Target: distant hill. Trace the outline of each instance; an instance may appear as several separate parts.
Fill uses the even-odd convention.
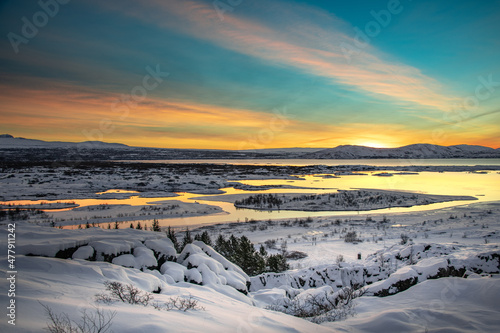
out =
[[[500,158],[500,150],[482,146],[470,145],[463,145],[443,146],[428,144],[414,144],[397,148],[375,148],[362,146],[348,145],[343,145],[333,148],[326,149],[302,155],[301,157],[307,159],[395,159],[399,158],[404,159],[425,159],[448,158]]]
[[[116,143],[109,143],[98,141],[89,141],[76,143],[72,142],[48,141],[20,138],[22,137],[14,137],[8,134],[2,134],[0,137],[0,149],[30,148],[76,148],[99,149],[105,148],[106,149],[115,149],[132,148],[124,144]]]
[[[500,150],[481,146],[465,145],[443,146],[428,144],[417,144],[396,148],[375,148],[362,146],[344,145],[333,148],[283,148],[248,150],[187,149],[134,147],[118,143],[109,143],[98,141],[90,141],[77,143],[71,142],[53,142],[15,137],[3,133],[0,137],[0,160],[67,160],[161,160],[206,159],[408,159],[453,158],[500,158]]]

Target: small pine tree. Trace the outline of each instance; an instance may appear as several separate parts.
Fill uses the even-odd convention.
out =
[[[193,241],[193,237],[192,239],[191,233],[188,227],[186,227],[185,234],[183,239],[182,248],[183,248],[188,244],[192,243]]]
[[[160,222],[156,219],[154,219],[153,222],[151,229],[151,230],[156,232],[160,232],[161,230],[159,223]]]
[[[212,241],[208,233],[208,231],[204,231],[201,235],[201,236],[200,240],[207,245],[212,246]]]
[[[228,241],[226,240],[222,234],[219,234],[219,235],[216,240],[214,248],[215,250],[225,257],[229,259],[230,250]]]
[[[285,257],[280,254],[275,254],[277,255],[270,255],[267,260],[267,265],[268,271],[277,273],[285,271],[290,268],[287,262]]]
[[[131,222],[130,227],[132,229],[134,229],[134,225],[133,222]]]
[[[174,230],[169,226],[168,225],[167,233],[166,231],[167,236],[172,242],[176,251],[179,252],[180,252],[180,247]]]
[[[109,222],[108,225],[107,229],[111,229],[111,224]]]
[[[78,229],[83,229],[81,224],[79,224],[78,227]]]
[[[117,221],[115,221],[114,225],[114,229],[119,229],[119,225]]]
[[[260,255],[264,257],[266,257],[268,255],[267,251],[266,251],[264,246],[261,244],[259,251]]]
[[[142,230],[142,227],[140,221],[138,221],[136,227],[137,230]]]
[[[88,221],[87,220],[85,227],[86,229],[90,228],[90,225]]]

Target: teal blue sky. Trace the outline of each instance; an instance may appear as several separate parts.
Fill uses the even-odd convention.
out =
[[[498,34],[500,18],[500,1],[394,1],[267,1],[257,0],[83,1],[43,0],[39,1],[1,1],[0,6],[0,85],[0,132],[26,137],[50,140],[86,141],[94,139],[140,146],[245,149],[280,147],[329,147],[341,144],[358,144],[379,147],[399,146],[413,143],[454,144],[477,144],[500,148],[500,38]],[[156,80],[150,73],[160,73]]]

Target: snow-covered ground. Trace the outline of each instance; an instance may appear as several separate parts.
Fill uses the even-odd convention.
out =
[[[0,323],[0,332],[41,332],[47,325],[46,306],[76,322],[81,320],[83,309],[89,316],[97,307],[107,315],[116,312],[111,327],[114,332],[392,332],[497,331],[499,326],[500,208],[497,173],[464,173],[499,169],[462,166],[404,166],[400,167],[334,166],[193,165],[84,163],[76,166],[34,165],[4,167],[0,176],[0,200],[21,200],[19,208],[44,209],[3,211],[0,219],[1,255],[0,303],[5,310],[15,300],[15,326],[8,323],[8,315]],[[412,197],[424,199],[471,195],[480,200],[449,203],[452,207],[401,212],[397,209],[320,215],[289,211],[282,215],[246,210],[236,218],[234,200],[262,193],[277,193],[289,196],[321,194],[315,199],[328,199],[324,194],[340,190],[371,188],[371,184],[398,200],[410,202]],[[262,244],[269,254],[284,253],[289,257],[290,270],[280,273],[267,273],[250,277],[206,244],[197,241],[177,252],[165,233],[127,228],[132,220],[150,224],[151,220],[184,217],[186,225],[202,216],[207,225],[190,231],[195,234],[207,231],[213,241],[220,235],[246,236],[259,248]],[[326,297],[332,301],[351,286],[364,287],[365,294],[354,300],[355,308],[346,316],[318,324],[269,309],[285,311],[284,305],[297,304],[307,309],[313,297]],[[132,285],[155,298],[147,305],[96,301],[96,294],[106,293],[106,281]],[[190,298],[198,303],[194,310],[158,309],[158,305]],[[102,228],[61,229],[50,226],[87,224],[103,223]],[[214,224],[223,213],[228,223]],[[304,205],[294,202],[292,208],[304,210]],[[9,245],[16,258],[8,257]]]
[[[0,259],[3,276],[15,275],[15,282],[2,278],[0,300],[5,310],[11,299],[15,300],[16,326],[10,325],[6,316],[0,323],[0,332],[41,332],[48,321],[43,305],[50,307],[56,314],[66,313],[75,323],[81,320],[81,312],[93,313],[98,306],[106,315],[116,311],[111,328],[115,332],[351,332],[478,332],[493,332],[499,328],[500,262],[500,202],[489,202],[431,211],[382,216],[365,214],[359,216],[327,217],[298,220],[256,221],[203,227],[193,232],[209,231],[213,240],[219,233],[245,235],[256,244],[269,245],[268,252],[279,252],[285,240],[287,252],[298,251],[308,254],[306,258],[290,261],[293,270],[278,274],[268,273],[250,278],[236,266],[201,242],[196,242],[177,254],[165,233],[131,229],[108,230],[97,228],[69,230],[16,222],[15,273],[8,273],[8,258],[4,254]],[[366,294],[355,300],[355,316],[338,321],[317,324],[266,308],[288,299],[306,300],[309,295],[326,292],[330,295],[354,283],[366,284]],[[189,297],[197,301],[197,308],[190,310],[159,310],[152,306],[96,302],[95,294],[105,293],[105,281],[113,281],[133,285],[143,292],[150,292],[158,304]],[[356,232],[357,242],[347,244],[344,239],[348,232]],[[8,226],[4,220],[0,234],[1,240],[7,240]],[[407,244],[401,244],[401,234],[408,235]],[[15,298],[7,294],[12,285],[15,289]],[[372,295],[389,294],[385,298]]]

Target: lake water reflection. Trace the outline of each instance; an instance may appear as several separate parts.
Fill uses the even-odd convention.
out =
[[[323,193],[334,192],[338,189],[348,190],[360,188],[417,192],[445,195],[464,195],[477,197],[477,201],[459,201],[433,204],[424,206],[404,207],[359,212],[331,211],[315,212],[293,211],[258,211],[250,209],[236,209],[232,203],[220,201],[220,197],[216,195],[203,195],[206,200],[196,199],[203,196],[191,193],[180,193],[175,197],[142,198],[139,193],[129,193],[129,197],[121,199],[74,199],[68,198],[68,202],[74,202],[80,206],[101,205],[99,204],[146,205],[161,201],[179,200],[185,202],[197,202],[221,207],[226,213],[194,217],[159,219],[161,225],[166,226],[196,225],[244,221],[248,219],[260,220],[265,219],[298,218],[339,215],[348,215],[385,214],[399,212],[413,212],[448,207],[482,201],[493,201],[500,200],[500,174],[496,172],[478,173],[456,172],[421,172],[417,174],[395,174],[389,177],[373,176],[381,172],[377,171],[360,174],[342,176],[338,178],[331,178],[331,175],[295,175],[300,177],[292,180],[275,179],[267,180],[236,180],[244,184],[257,186],[280,185],[302,187],[292,189],[276,188],[253,191],[248,191],[231,188],[223,188],[227,195],[231,194],[286,193]],[[43,202],[56,202],[44,200],[32,201],[25,200],[21,201],[4,202],[0,204],[35,204]],[[126,193],[127,191],[111,189],[105,193]]]

